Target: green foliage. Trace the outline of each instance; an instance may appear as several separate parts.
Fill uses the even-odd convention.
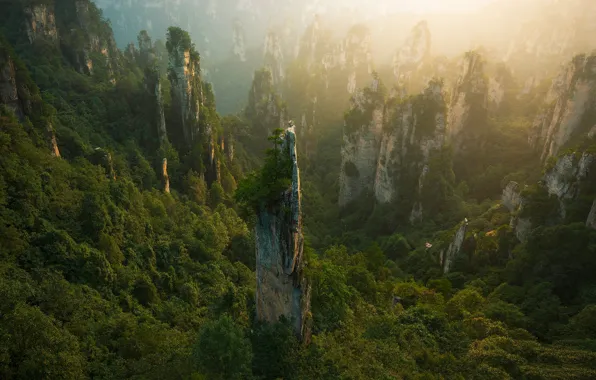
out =
[[[250,367],[252,358],[252,354],[250,342],[244,335],[242,328],[236,325],[232,319],[228,316],[222,316],[218,320],[210,322],[201,328],[198,339],[193,351],[193,356],[199,368],[211,379],[244,379],[250,372]]]
[[[267,207],[271,206],[291,187],[292,173],[292,161],[289,150],[290,146],[284,142],[282,129],[276,129],[269,138],[274,147],[266,151],[266,157],[264,165],[260,171],[251,173],[239,183],[235,196],[237,201],[250,207],[254,210],[258,210],[262,207]]]

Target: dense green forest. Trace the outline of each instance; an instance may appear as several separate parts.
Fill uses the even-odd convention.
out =
[[[91,0],[13,0],[3,3],[0,22],[0,379],[596,379],[596,116],[596,57],[580,55],[567,63],[569,86],[544,100],[552,76],[524,94],[508,68],[484,59],[480,50],[464,54],[461,75],[452,62],[440,79],[434,64],[427,61],[396,81],[390,67],[371,68],[362,47],[367,32],[364,26],[351,27],[341,48],[348,64],[328,64],[334,42],[314,23],[307,31],[282,80],[274,75],[275,60],[256,71],[242,113],[219,116],[212,85],[202,78],[202,57],[186,30],[170,26],[163,41],[139,30],[137,43],[118,50],[110,24]],[[304,331],[297,333],[291,314],[270,322],[261,317],[262,294],[263,252],[294,256],[292,291],[301,290]],[[542,125],[534,121],[538,113],[561,128],[570,118],[575,125],[565,142],[550,133],[531,148],[527,137]],[[262,241],[265,220],[289,248]],[[496,106],[487,92],[496,77],[504,94]]]

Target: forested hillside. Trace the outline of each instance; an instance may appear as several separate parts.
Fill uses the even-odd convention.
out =
[[[338,35],[320,17],[313,17],[292,55],[276,30],[268,31],[262,68],[251,74],[231,63],[219,69],[232,88],[236,76],[250,88],[220,101],[244,105],[238,114],[219,115],[216,95],[203,70],[206,59],[186,30],[173,26],[158,32],[136,31],[137,41],[119,49],[110,23],[91,0],[12,0],[1,3],[0,21],[0,379],[592,379],[596,377],[596,55],[583,33],[591,27],[588,19],[576,18],[577,33],[550,38],[547,11],[527,26],[533,47],[514,40],[507,57],[500,59],[483,46],[452,57],[436,55],[428,22],[419,21],[405,38],[395,39],[392,62],[375,60],[369,27],[356,23]],[[557,27],[566,30],[581,1],[554,4],[565,11]]]

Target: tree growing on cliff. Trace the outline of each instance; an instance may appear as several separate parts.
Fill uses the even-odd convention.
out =
[[[254,210],[274,204],[284,192],[290,188],[292,177],[292,163],[291,158],[287,149],[290,149],[284,143],[284,131],[276,128],[268,139],[274,146],[266,151],[266,156],[264,165],[260,170],[251,173],[239,183],[238,188],[235,195],[237,202],[245,205]]]

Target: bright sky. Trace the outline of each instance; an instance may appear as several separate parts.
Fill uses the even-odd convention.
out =
[[[463,12],[475,10],[497,0],[376,0],[373,2],[369,0],[319,0],[321,4],[328,1],[342,4],[349,7],[366,8],[370,9],[372,3],[376,3],[379,12],[413,12],[417,13],[440,12]]]
[[[457,12],[474,10],[482,7],[495,0],[393,0],[383,1],[390,9],[388,10],[397,10],[417,12],[423,13],[426,12]]]

